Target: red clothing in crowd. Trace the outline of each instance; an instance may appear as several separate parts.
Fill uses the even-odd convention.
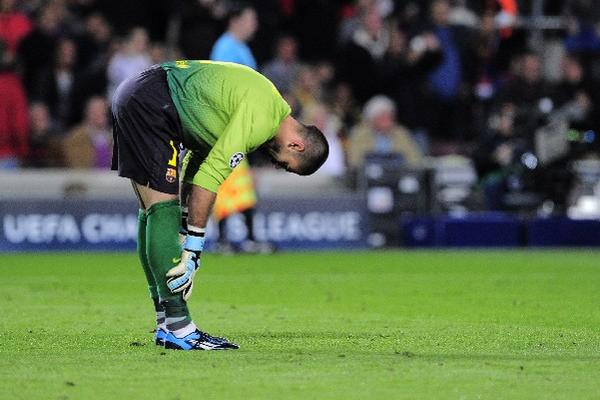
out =
[[[29,126],[27,101],[24,89],[18,76],[11,72],[0,72],[0,158],[13,157],[24,158],[28,152],[28,132]]]
[[[32,25],[28,17],[21,13],[17,12],[11,12],[9,13],[0,13],[0,41],[4,42],[8,50],[11,54],[15,54],[20,41],[31,31]]]

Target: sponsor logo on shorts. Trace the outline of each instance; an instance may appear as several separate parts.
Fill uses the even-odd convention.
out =
[[[230,168],[234,168],[241,163],[245,156],[244,153],[240,152],[236,152],[236,153],[232,155],[229,161]]]
[[[165,178],[168,183],[173,183],[176,181],[177,177],[177,170],[173,168],[167,168]]]

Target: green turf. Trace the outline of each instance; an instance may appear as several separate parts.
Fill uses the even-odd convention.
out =
[[[522,399],[600,399],[600,253],[587,251],[445,252],[293,253],[270,256],[243,256],[223,257],[206,254],[190,305],[196,321],[212,334],[229,336],[242,346],[237,352],[174,352],[155,347],[151,342],[152,310],[143,282],[144,278],[133,254],[0,255],[0,399],[331,399]]]

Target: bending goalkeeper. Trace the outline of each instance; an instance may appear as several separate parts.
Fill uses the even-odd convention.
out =
[[[316,127],[303,125],[290,116],[291,110],[270,81],[250,68],[232,63],[184,60],[157,65],[122,83],[115,93],[112,104],[114,136],[113,167],[122,177],[129,178],[140,204],[137,249],[156,312],[156,343],[170,349],[193,350],[238,349],[237,345],[223,338],[212,336],[202,330],[193,322],[186,303],[192,292],[194,275],[201,263],[205,230],[218,187],[249,152],[260,149],[266,152],[276,166],[300,175],[313,174],[328,157],[328,145],[324,136]],[[181,148],[189,149],[180,169],[179,153]],[[184,186],[180,191],[180,176]]]

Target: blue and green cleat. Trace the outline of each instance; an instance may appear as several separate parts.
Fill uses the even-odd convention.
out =
[[[217,350],[240,349],[237,344],[229,342],[227,339],[219,337],[214,337],[206,333],[199,330],[193,332],[182,338],[176,338],[170,331],[164,340],[165,346],[166,349],[185,350]]]
[[[157,326],[155,333],[155,344],[158,346],[164,346],[165,342],[165,338],[167,337],[168,333],[167,331],[162,328],[158,327]]]

